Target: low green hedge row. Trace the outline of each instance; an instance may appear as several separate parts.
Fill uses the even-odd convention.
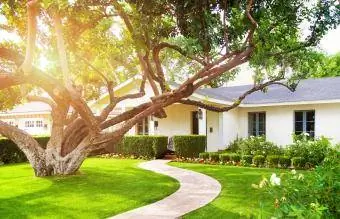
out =
[[[293,157],[291,160],[288,156],[270,155],[266,157],[263,155],[254,155],[256,156],[248,155],[244,155],[242,156],[236,153],[228,153],[208,152],[204,152],[199,154],[199,158],[207,161],[215,163],[220,162],[225,163],[232,162],[236,162],[237,164],[239,161],[241,165],[246,166],[253,165],[259,167],[265,167],[263,166],[272,167],[276,167],[287,168],[292,166],[295,168],[305,168],[306,163],[303,158],[299,157]]]
[[[195,158],[199,157],[199,154],[205,151],[206,147],[206,136],[200,135],[177,135],[173,137],[173,141],[175,150],[176,157]]]
[[[2,138],[0,140],[0,162],[5,163],[3,164],[13,163],[26,162],[27,160],[26,156],[24,154],[17,146],[14,142],[8,139]],[[42,147],[46,147],[48,140],[49,142],[49,137],[35,137],[36,140],[40,143]]]
[[[162,158],[166,152],[167,151],[168,137],[166,136],[151,136],[141,135],[138,135],[134,136],[125,136],[121,142],[113,146],[110,150],[110,152],[118,154],[121,154],[125,156],[130,156],[153,158]]]

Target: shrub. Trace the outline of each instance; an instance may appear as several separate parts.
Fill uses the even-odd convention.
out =
[[[220,154],[219,157],[220,161],[224,163],[231,161],[230,154],[228,153],[222,153],[224,154]]]
[[[255,155],[253,158],[253,164],[257,166],[257,167],[262,166],[264,165],[265,161],[265,156],[261,155]]]
[[[240,149],[240,144],[243,140],[242,138],[238,138],[234,140],[235,141],[230,142],[226,149],[226,151],[231,152],[238,152]]]
[[[26,156],[25,155],[17,146],[14,142],[8,139],[3,138],[1,139],[0,140],[0,162],[5,163],[3,164],[13,163],[26,162],[27,160]],[[38,142],[44,148],[46,147],[48,140],[49,142],[49,137],[35,137],[35,138]]]
[[[303,157],[293,157],[291,160],[292,166],[295,168],[304,168],[305,166],[305,161]]]
[[[206,136],[200,135],[177,135],[173,137],[175,152],[178,158],[179,157],[184,157],[189,158],[198,157],[200,153],[205,151],[206,145]]]
[[[299,138],[295,139],[293,144],[289,145],[287,149],[286,150],[286,155],[290,157],[300,157],[304,158],[305,163],[309,165],[310,166],[315,166],[320,164],[331,149],[331,145],[330,141],[326,138],[325,137],[321,137],[321,138],[313,140],[311,140],[307,138]]]
[[[291,159],[287,156],[280,156],[279,159],[279,163],[281,167],[286,168],[290,167],[291,163]]]
[[[139,135],[135,136],[125,136],[121,142],[113,146],[113,153],[120,154],[127,156],[133,155],[134,156],[139,157],[154,158],[152,157],[160,158],[165,154],[167,150],[167,146],[168,138],[165,136],[152,136]]]
[[[154,139],[153,147],[154,155],[155,158],[163,158],[163,157],[166,153],[167,152],[168,138],[167,136],[152,136]]]
[[[209,160],[213,162],[218,162],[219,160],[219,154],[216,152],[210,152],[209,155]]]
[[[252,164],[253,156],[251,155],[243,155],[242,158],[242,162],[244,165],[248,165]]]
[[[251,136],[251,137],[244,139],[239,140],[238,147],[239,145],[239,152],[244,155],[261,155],[265,156],[270,155],[279,155],[283,154],[283,150],[272,142],[266,141],[264,136]]]
[[[279,158],[281,158],[277,155],[269,155],[268,157],[267,155],[267,159],[266,157],[268,167],[278,167],[279,162]]]
[[[203,153],[199,153],[199,158],[206,160],[210,159],[209,158],[209,153],[207,152],[201,152]]]
[[[239,154],[233,153],[231,154],[230,155],[230,160],[236,162],[240,162],[241,158],[241,156]]]
[[[274,199],[276,207],[273,217],[278,218],[340,218],[340,198],[339,194],[340,190],[339,186],[340,174],[340,153],[335,150],[331,150],[327,155],[321,165],[316,167],[315,171],[308,172],[307,174],[298,173],[294,170],[290,173],[280,174],[279,185],[273,185],[272,181],[264,180],[260,184],[254,186],[260,188],[264,186],[265,190],[265,193],[269,193]]]

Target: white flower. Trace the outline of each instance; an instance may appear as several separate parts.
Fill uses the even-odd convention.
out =
[[[304,179],[304,175],[303,174],[299,174],[298,176],[298,180],[303,180]]]
[[[280,185],[281,181],[282,180],[278,177],[277,177],[275,173],[273,173],[270,178],[270,181],[271,185],[275,186],[276,185]]]
[[[305,136],[310,136],[310,134],[305,132],[302,134]]]
[[[296,170],[294,169],[290,172],[294,175],[296,174]]]

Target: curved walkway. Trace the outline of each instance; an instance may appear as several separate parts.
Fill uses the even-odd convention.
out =
[[[165,198],[157,202],[112,217],[112,219],[154,219],[158,218],[164,219],[177,218],[196,209],[204,206],[217,197],[221,190],[221,186],[218,181],[206,175],[192,171],[170,166],[166,164],[170,161],[168,160],[151,160],[153,161],[144,162],[139,165],[139,167],[172,177],[176,179],[180,182],[180,187],[176,192]]]

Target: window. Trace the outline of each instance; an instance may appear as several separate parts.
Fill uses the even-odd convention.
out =
[[[265,135],[266,133],[266,116],[265,112],[250,112],[252,113],[248,113],[248,135],[251,136],[258,136]]]
[[[304,133],[308,133],[310,137],[314,138],[315,134],[315,111],[313,110],[309,110],[311,111],[295,111],[295,134],[298,135]]]
[[[144,121],[139,122],[136,126],[136,131],[138,135],[148,135],[149,133],[149,122],[148,117],[144,119],[142,120]]]
[[[25,127],[34,127],[34,121],[25,121]]]
[[[43,127],[43,121],[39,120],[37,121],[36,122],[36,127]]]

